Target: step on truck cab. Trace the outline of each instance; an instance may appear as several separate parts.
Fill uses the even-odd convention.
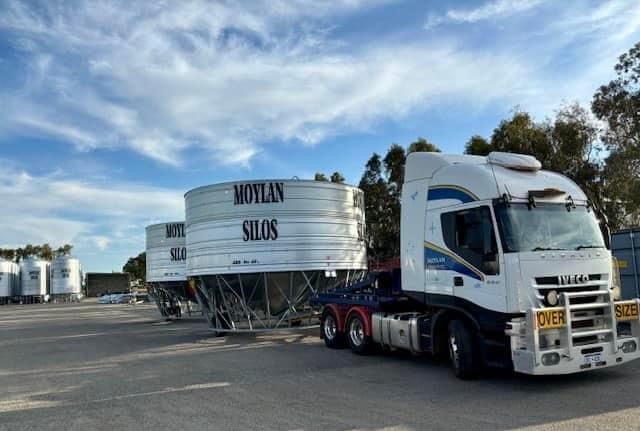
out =
[[[329,347],[339,347],[347,343],[358,353],[367,353],[375,346],[450,356],[455,373],[462,378],[473,377],[483,365],[505,365],[525,374],[566,374],[618,365],[638,358],[640,339],[639,300],[615,301],[619,277],[593,207],[583,192],[573,181],[559,174],[542,170],[539,161],[528,155],[493,152],[486,157],[419,152],[408,155],[402,197],[400,270],[390,273],[372,273],[365,279],[330,293],[315,295],[314,303],[322,306],[321,335]]]

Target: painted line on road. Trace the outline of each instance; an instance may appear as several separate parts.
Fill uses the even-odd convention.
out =
[[[169,387],[161,390],[155,391],[117,395],[109,397],[79,402],[74,401],[56,400],[34,400],[30,398],[20,398],[5,400],[0,400],[0,413],[4,413],[29,410],[52,408],[80,406],[101,403],[152,396],[196,391],[227,387],[231,385],[229,382],[211,382],[213,383],[196,384],[178,388]],[[39,393],[32,396],[42,396],[47,394]]]

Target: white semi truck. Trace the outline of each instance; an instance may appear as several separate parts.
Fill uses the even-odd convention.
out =
[[[503,365],[525,374],[566,374],[618,365],[639,358],[640,330],[639,310],[640,300],[616,301],[617,270],[600,229],[594,209],[584,193],[573,181],[559,174],[542,170],[540,162],[531,156],[494,152],[486,157],[432,153],[413,153],[408,156],[402,197],[400,269],[389,272],[372,272],[365,280],[313,297],[313,304],[322,305],[321,335],[328,347],[337,348],[349,345],[355,353],[370,353],[374,348],[405,349],[415,353],[429,352],[441,356],[449,355],[455,374],[461,378],[472,378],[485,365]]]

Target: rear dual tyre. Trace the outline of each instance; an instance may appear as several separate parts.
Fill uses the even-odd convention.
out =
[[[344,348],[346,344],[344,334],[338,330],[338,321],[337,317],[333,311],[327,308],[323,313],[321,319],[321,334],[326,346],[333,349],[337,349]]]
[[[365,327],[365,323],[362,317],[358,313],[353,313],[348,319],[346,328],[347,340],[352,351],[357,354],[362,355],[366,355],[372,353],[374,349],[374,343],[371,337],[366,335]]]

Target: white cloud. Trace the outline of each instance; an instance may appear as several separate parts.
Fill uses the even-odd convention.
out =
[[[76,245],[74,251],[81,259],[88,255],[96,255],[96,251],[122,254],[121,259],[144,249],[144,227],[154,222],[184,218],[184,206],[183,191],[139,185],[134,183],[95,183],[68,178],[58,172],[43,176],[36,176],[10,165],[0,171],[0,202],[6,203],[0,214],[0,229],[3,233],[0,243],[0,247],[15,247],[30,243],[37,244],[47,242],[55,246],[67,243]]]
[[[352,11],[371,3],[362,1],[322,2],[304,1],[255,3],[239,11],[235,5],[194,2],[172,4],[160,10],[147,3],[144,12],[108,3],[89,3],[72,10],[62,7],[49,10],[54,19],[47,20],[17,4],[10,19],[0,19],[0,27],[13,29],[58,53],[46,68],[47,79],[30,82],[19,97],[12,98],[4,127],[28,126],[32,132],[63,138],[81,149],[124,146],[167,164],[180,165],[184,160],[184,150],[193,147],[204,147],[222,164],[246,165],[261,149],[262,142],[277,140],[313,145],[332,135],[367,129],[379,119],[400,119],[409,113],[451,98],[466,98],[478,105],[517,95],[527,71],[514,57],[491,52],[481,53],[465,52],[452,43],[416,41],[402,46],[380,41],[347,52],[328,38],[323,22],[306,21]],[[48,83],[56,80],[62,90],[50,94]],[[46,96],[49,101],[45,106],[34,102]],[[504,77],[499,87],[490,76]],[[66,61],[64,55],[70,51],[74,61]]]
[[[104,251],[109,245],[111,241],[110,238],[103,236],[93,236],[92,239],[98,249]]]
[[[97,140],[93,135],[80,129],[62,124],[53,123],[41,118],[33,117],[21,117],[19,115],[13,118],[17,126],[26,128],[26,130],[32,130],[36,133],[39,133],[63,139],[74,144],[80,149],[85,150],[97,147]]]
[[[245,165],[260,150],[260,141],[275,139],[292,140],[314,143],[325,134],[317,132],[333,119],[324,112],[317,113],[313,106],[327,101],[314,99],[315,88],[324,84],[312,81],[316,66],[327,68],[334,57],[323,53],[325,24],[315,22],[385,3],[390,0],[294,1],[264,1],[246,3],[193,1],[172,3],[86,2],[75,4],[47,2],[32,8],[21,2],[9,2],[0,14],[0,29],[11,31],[15,40],[29,40],[25,56],[33,64],[34,78],[26,80],[19,93],[3,94],[10,108],[0,123],[0,127],[24,134],[39,134],[68,141],[81,149],[124,146],[164,163],[179,165],[183,160],[183,150],[190,147],[204,147],[221,163]],[[48,61],[41,65],[45,52]]]
[[[517,103],[528,109],[557,107],[562,98],[587,100],[615,62],[599,53],[617,52],[637,31],[640,13],[632,0],[614,0],[598,7],[546,3],[555,13],[525,27],[516,35],[496,33],[494,43],[475,50],[462,35],[453,39],[425,32],[399,43],[397,38],[374,35],[356,47],[335,35],[334,27],[339,18],[384,3],[361,0],[325,1],[262,1],[250,2],[170,2],[159,6],[155,3],[83,2],[76,4],[45,2],[35,9],[14,1],[0,12],[0,27],[25,43],[19,44],[30,67],[20,90],[1,94],[6,112],[0,119],[0,131],[58,137],[81,149],[125,147],[163,163],[179,166],[187,162],[190,149],[206,150],[220,164],[246,166],[272,140],[314,145],[333,135],[366,130],[385,120],[401,121],[414,112],[455,102],[480,108],[492,104],[510,107]],[[493,0],[472,9],[453,9],[433,16],[432,26],[444,23],[468,23],[512,17],[540,6],[544,0]],[[587,56],[566,68],[572,74],[563,77],[545,67],[566,54],[560,49],[572,43]],[[587,44],[576,43],[588,30],[590,38]]]
[[[506,18],[510,16],[530,10],[542,4],[546,0],[493,0],[471,9],[450,9],[441,15],[433,14],[429,15],[425,24],[425,29],[431,29],[446,23],[473,23],[486,20]]]

